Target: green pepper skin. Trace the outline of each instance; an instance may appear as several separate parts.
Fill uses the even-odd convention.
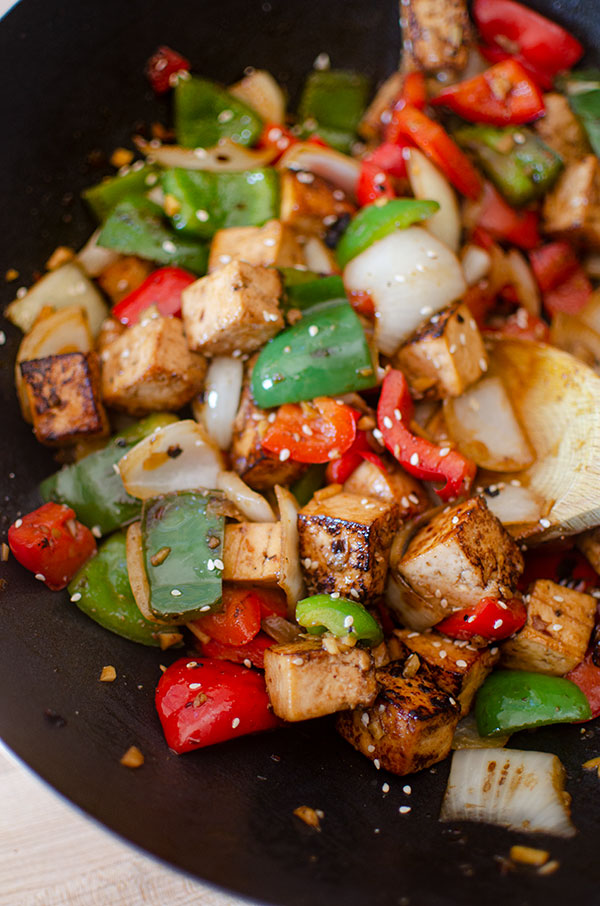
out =
[[[178,144],[184,147],[197,147],[208,148],[216,146],[221,138],[227,138],[240,145],[249,146],[255,144],[262,131],[263,123],[256,111],[215,83],[201,78],[179,79],[174,93],[175,117],[175,130]]]
[[[320,303],[335,300],[347,300],[342,278],[337,275],[322,277],[312,272],[299,270],[292,268],[281,268],[284,286],[284,310],[296,309],[304,311]]]
[[[161,643],[158,634],[172,631],[167,626],[147,620],[138,609],[129,584],[126,559],[126,532],[120,531],[107,538],[99,547],[97,554],[80,569],[69,585],[69,592],[80,610],[104,628],[134,642],[149,646],[157,646]]]
[[[222,564],[224,535],[223,494],[218,491],[180,491],[145,500],[142,507],[142,550],[150,594],[149,607],[158,618],[192,620],[211,610],[219,609],[222,602]],[[152,559],[166,550],[167,556],[153,564]]]
[[[98,528],[103,536],[135,520],[141,511],[141,501],[125,492],[121,478],[115,471],[114,466],[129,449],[158,428],[177,421],[174,415],[165,413],[151,415],[111,438],[104,448],[89,455],[78,462],[65,467],[44,480],[40,486],[40,492],[44,502],[53,501],[67,505],[74,509],[78,519],[89,527]]]
[[[590,143],[595,154],[600,156],[600,87],[595,89],[575,94],[569,98],[570,105],[574,113],[579,117],[588,137]]]
[[[342,598],[333,599],[329,594],[318,594],[302,600],[297,603],[295,616],[298,623],[313,634],[319,634],[327,630],[337,637],[342,637],[350,634],[371,646],[377,646],[383,639],[383,633],[378,623],[362,605],[356,602]]]
[[[163,209],[144,198],[130,198],[121,202],[111,211],[102,228],[98,240],[99,245],[130,255],[136,255],[162,265],[174,265],[187,269],[200,276],[206,273],[208,258],[208,247],[197,240],[183,237],[164,223]]]
[[[179,210],[171,218],[174,228],[183,233],[209,240],[216,231],[224,228],[244,226],[262,226],[266,221],[279,217],[279,177],[274,168],[260,168],[237,172],[214,173],[207,171],[193,171],[176,168],[163,172],[162,183],[165,194],[174,197],[179,204]]]
[[[310,73],[305,84],[298,110],[300,121],[316,121],[312,131],[316,132],[328,142],[331,138],[340,141],[344,133],[354,136],[365,109],[369,92],[369,80],[364,76],[356,72],[330,69],[331,70],[316,70]]]
[[[82,196],[100,222],[104,221],[117,204],[129,198],[144,197],[151,188],[158,183],[158,169],[145,163],[135,168],[129,168],[125,174],[108,178],[95,185],[83,190]]]
[[[347,302],[323,304],[316,310],[312,310],[295,325],[284,330],[262,349],[254,367],[251,380],[253,397],[259,407],[268,408],[288,403],[367,389],[376,385],[376,374],[370,350],[359,318]]]
[[[519,207],[538,199],[548,191],[556,181],[563,167],[562,158],[526,127],[497,128],[485,125],[474,125],[458,129],[454,135],[459,145],[474,154],[476,161],[506,200],[513,206]]]
[[[439,204],[431,200],[393,199],[382,205],[374,204],[363,207],[352,220],[343,235],[337,247],[337,260],[342,269],[354,258],[374,243],[395,231],[407,228],[413,224],[427,219],[439,210]]]
[[[290,488],[300,507],[305,506],[312,498],[315,492],[324,486],[327,464],[312,464],[307,470]]]
[[[499,670],[494,672],[486,679],[477,696],[475,710],[478,731],[481,736],[486,736],[559,723],[575,722],[588,720],[592,716],[589,703],[583,692],[572,682],[564,678],[526,671]]]

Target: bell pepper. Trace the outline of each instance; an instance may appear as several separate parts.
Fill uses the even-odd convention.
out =
[[[510,53],[495,45],[489,46],[482,44],[478,49],[481,56],[489,62],[495,64],[508,60],[515,60],[544,92],[552,89],[554,80],[553,77],[526,60],[522,55]]]
[[[156,305],[161,315],[181,317],[181,292],[197,279],[195,275],[177,267],[164,267],[153,272],[135,289],[114,306],[112,310],[112,316],[127,326],[137,323],[142,312],[150,306]]]
[[[595,664],[591,653],[588,653],[582,662],[579,664],[568,673],[566,678],[575,684],[583,693],[587,698],[591,711],[591,716],[594,718],[600,716],[600,666]]]
[[[210,658],[229,661],[239,664],[243,664],[247,667],[250,665],[260,670],[264,670],[264,652],[277,643],[266,633],[261,631],[250,641],[241,645],[227,645],[212,639],[201,644],[202,654]]]
[[[524,626],[527,618],[527,610],[521,598],[512,598],[505,602],[493,597],[487,597],[480,600],[475,607],[462,609],[454,612],[436,626],[436,630],[452,638],[463,640],[471,640],[475,635],[492,642],[507,638]]]
[[[393,199],[397,196],[394,187],[389,175],[376,163],[364,158],[361,163],[359,176],[356,191],[356,198],[359,206],[363,207],[385,199]]]
[[[584,51],[582,45],[569,33],[559,25],[531,9],[513,0],[474,0],[472,12],[480,34],[486,43],[520,55],[523,59],[551,77],[561,70],[569,69],[580,59]]]
[[[327,465],[326,478],[328,483],[344,484],[361,463],[366,460],[377,466],[381,471],[386,472],[385,464],[369,444],[367,432],[362,430],[357,430],[355,440],[345,453],[339,458],[332,461]]]
[[[298,117],[307,136],[316,132],[332,147],[343,152],[349,152],[355,140],[356,130],[366,106],[369,90],[369,80],[361,74],[349,71],[331,69],[327,70],[315,70],[309,74],[304,87],[298,110]]]
[[[216,146],[220,139],[227,138],[240,145],[247,146],[254,145],[262,133],[263,122],[255,110],[217,84],[206,79],[194,77],[179,79],[175,88],[174,101],[175,130],[178,144],[184,147],[197,147],[208,148]]]
[[[50,502],[16,520],[8,529],[8,544],[16,560],[27,569],[33,572],[49,589],[57,591],[66,587],[76,572],[96,552],[96,542],[93,534],[87,527],[76,520],[74,510],[62,504]]]
[[[501,325],[497,328],[484,327],[485,332],[498,336],[507,337],[513,337],[530,341],[547,343],[549,340],[549,326],[545,321],[529,312],[523,308],[518,308],[515,312],[511,313]]]
[[[537,212],[532,210],[517,211],[508,204],[491,183],[485,181],[477,218],[477,226],[484,230],[496,240],[511,244],[527,250],[535,248],[541,242],[538,229],[539,216]]]
[[[298,623],[312,634],[321,634],[327,631],[338,637],[352,635],[358,641],[362,641],[371,646],[377,646],[383,639],[383,633],[380,626],[363,605],[357,602],[342,598],[335,598],[327,594],[318,594],[302,600],[297,603],[295,616]]]
[[[166,741],[170,749],[179,754],[280,725],[280,720],[272,713],[263,675],[256,671],[224,660],[201,657],[196,659],[180,658],[162,674],[156,690],[155,703]]]
[[[281,157],[292,145],[297,143],[298,139],[291,131],[281,124],[273,123],[266,123],[261,134],[257,144],[257,148],[274,148],[277,152],[277,156],[272,159],[275,164]]]
[[[317,490],[323,487],[325,483],[325,476],[327,467],[325,463],[311,465],[307,470],[290,488],[300,507],[305,506],[312,498]]]
[[[537,281],[543,293],[544,308],[551,314],[561,311],[570,314],[576,314],[584,308],[593,290],[591,283],[571,246],[565,241],[556,241],[545,245],[531,251],[529,257]]]
[[[293,268],[281,268],[284,288],[284,297],[283,306],[285,310],[296,309],[303,311],[321,303],[333,300],[346,300],[346,294],[342,278],[338,275],[333,275],[322,277],[315,273],[308,271],[303,271]]]
[[[340,267],[344,268],[351,260],[377,241],[397,230],[405,229],[414,224],[427,219],[439,210],[439,204],[435,201],[410,198],[390,200],[383,204],[377,203],[366,206],[354,216],[337,247],[337,257]]]
[[[147,620],[138,609],[129,582],[126,553],[126,532],[118,531],[102,542],[95,557],[89,560],[77,573],[69,584],[69,595],[80,610],[104,628],[126,639],[149,646],[160,646],[161,636],[173,633],[173,629],[163,624]]]
[[[40,493],[44,501],[53,501],[65,504],[72,508],[81,521],[103,535],[107,534],[135,520],[141,512],[141,501],[129,495],[125,490],[121,479],[114,467],[129,449],[157,429],[178,420],[173,414],[159,413],[143,419],[111,438],[104,448],[90,454],[76,463],[67,466],[45,479],[40,486]]]
[[[193,621],[198,628],[212,639],[222,644],[230,646],[242,646],[250,641],[259,633],[261,626],[261,604],[259,594],[249,589],[224,586],[222,598],[223,609],[218,612],[208,613]]]
[[[205,275],[208,259],[208,250],[206,245],[194,239],[182,237],[174,230],[165,224],[163,209],[144,198],[129,198],[119,203],[109,214],[98,237],[98,244],[124,254],[133,255],[164,265],[174,265],[186,268],[198,275]]]
[[[405,149],[411,146],[409,142],[399,137],[395,143],[385,141],[372,151],[368,152],[363,158],[363,162],[371,163],[381,171],[388,175],[397,179],[405,178],[407,175]]]
[[[596,155],[600,155],[600,87],[589,91],[574,94],[570,96],[569,101],[571,107],[574,113],[579,117],[586,132],[593,150]]]
[[[144,198],[153,186],[157,185],[159,180],[158,168],[140,161],[135,163],[124,172],[115,176],[106,178],[99,183],[82,191],[82,197],[89,206],[99,222],[103,222],[117,205],[128,198]]]
[[[520,590],[525,591],[529,585],[539,579],[549,579],[558,584],[565,583],[579,591],[588,591],[598,585],[598,576],[588,561],[581,552],[574,548],[565,549],[561,545],[560,549],[552,549],[546,544],[538,548],[532,548],[524,552],[525,568],[520,581]]]
[[[563,167],[562,158],[528,129],[511,127],[502,129],[483,125],[461,127],[455,133],[455,137],[460,145],[474,154],[478,164],[510,205],[521,207],[543,196],[554,184]]]
[[[145,73],[155,94],[160,95],[167,93],[172,86],[179,72],[190,70],[190,62],[177,52],[165,45],[161,45],[157,50],[146,62]]]
[[[279,215],[279,181],[277,171],[273,167],[253,169],[239,172],[216,173],[202,170],[196,171],[177,168],[165,170],[162,176],[162,186],[173,213],[169,210],[172,224],[178,232],[203,239],[211,239],[216,231],[224,228],[244,226],[260,226]]]
[[[370,388],[376,385],[377,381],[373,360],[361,322],[348,302],[327,304],[308,314],[293,326],[282,331],[261,350],[253,370],[251,381],[253,397],[260,407],[269,408],[292,402],[299,402],[325,395],[331,396]]]
[[[568,723],[589,720],[591,716],[590,706],[583,692],[572,682],[565,678],[524,671],[498,670],[489,675],[476,696],[475,714],[479,735],[486,736],[559,723]]]
[[[431,102],[434,106],[442,105],[470,122],[479,123],[486,123],[499,126],[531,122],[543,115],[545,109],[542,95],[537,85],[519,63],[512,58],[498,63],[479,75],[443,89]]]
[[[436,164],[458,191],[470,198],[475,199],[479,196],[481,189],[481,180],[479,174],[467,157],[440,124],[431,119],[415,107],[408,105],[397,112],[395,119],[398,135],[409,138],[416,145]]]
[[[390,369],[384,379],[377,410],[378,427],[382,435],[384,444],[406,471],[421,480],[446,482],[436,493],[443,501],[468,491],[476,473],[476,464],[456,451],[446,447],[440,447],[427,440],[412,433],[409,427],[415,410],[406,379],[401,371]]]
[[[261,441],[261,447],[269,453],[303,463],[322,463],[336,459],[350,448],[356,436],[356,413],[349,406],[327,397],[316,397],[311,404],[307,402],[285,404],[280,407],[273,422],[268,427]]]
[[[156,618],[187,621],[222,607],[222,585],[224,528],[223,497],[219,491],[179,491],[143,501],[141,526],[143,560],[149,588],[149,608]]]
[[[397,121],[397,115],[404,107],[410,106],[422,111],[425,107],[427,102],[427,86],[424,74],[418,69],[407,74],[404,79],[401,91],[392,106],[389,119],[384,131],[384,139],[386,143],[402,146],[407,144],[406,138],[398,128]]]

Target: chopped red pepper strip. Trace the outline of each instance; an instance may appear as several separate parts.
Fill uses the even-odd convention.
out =
[[[380,457],[376,454],[368,443],[367,432],[362,430],[357,430],[356,437],[352,445],[340,458],[330,462],[327,466],[326,473],[326,479],[329,484],[343,484],[364,460],[370,461],[385,473],[386,467]]]
[[[496,46],[491,46],[481,45],[479,48],[481,55],[488,61],[495,64],[507,60],[512,59],[519,63],[532,79],[542,90],[547,91],[551,89],[553,85],[553,78],[547,73],[529,62],[519,54],[512,54]]]
[[[527,610],[521,598],[512,598],[505,602],[493,597],[487,597],[480,600],[474,607],[466,608],[456,611],[437,625],[436,630],[452,638],[463,640],[471,640],[475,635],[492,642],[507,638],[524,626],[527,618]]]
[[[142,312],[150,306],[156,305],[161,315],[181,317],[181,292],[198,279],[196,275],[177,267],[167,266],[154,271],[135,289],[114,306],[112,310],[112,316],[125,325],[130,326],[138,321]]]
[[[403,178],[407,176],[406,163],[404,152],[405,147],[410,147],[410,143],[403,141],[401,137],[394,143],[385,141],[372,151],[368,153],[364,156],[363,161],[372,163],[376,166],[383,172],[395,178]]]
[[[578,686],[584,694],[588,700],[592,714],[592,718],[600,716],[600,667],[594,663],[591,653],[588,653],[582,662],[569,672],[566,677]]]
[[[145,71],[154,92],[159,95],[168,92],[173,85],[174,78],[179,71],[190,71],[190,62],[177,52],[167,46],[160,46],[154,54],[147,60]]]
[[[540,318],[530,313],[525,308],[519,308],[517,311],[512,313],[499,328],[494,328],[484,327],[485,333],[490,333],[496,336],[515,337],[521,339],[539,342],[548,342],[549,338],[549,328],[547,323]]]
[[[538,229],[539,216],[537,212],[529,210],[517,211],[506,202],[492,184],[486,181],[484,185],[477,222],[477,226],[485,231],[495,239],[512,244],[524,249],[533,249],[539,244],[540,240]]]
[[[593,291],[592,285],[583,268],[578,265],[577,270],[561,283],[543,294],[543,306],[548,313],[553,314],[560,312],[576,315],[585,307]]]
[[[409,427],[414,411],[414,406],[405,377],[401,371],[391,369],[386,375],[383,383],[377,411],[378,427],[382,434],[385,445],[407,472],[420,479],[430,481],[441,481],[445,479],[445,485],[436,492],[443,501],[468,491],[476,472],[476,465],[457,451],[437,446],[431,442],[412,433]]]
[[[266,123],[258,142],[258,148],[274,147],[278,153],[271,163],[275,163],[292,145],[297,143],[298,139],[284,125],[270,123]]]
[[[261,626],[261,606],[259,594],[251,590],[223,586],[223,606],[221,611],[209,613],[193,621],[195,626],[213,639],[223,644],[236,646],[248,643],[259,633]]]
[[[272,637],[261,631],[248,643],[241,645],[227,645],[212,639],[206,643],[202,643],[202,653],[207,657],[248,665],[248,661],[254,668],[264,669],[264,652],[276,643]]]
[[[389,176],[381,167],[378,163],[365,159],[361,161],[360,172],[356,192],[356,196],[359,206],[363,207],[373,203],[381,199],[392,199],[397,196]]]
[[[279,407],[275,420],[268,428],[261,442],[263,449],[284,459],[289,458],[297,462],[310,463],[324,463],[337,458],[348,450],[356,438],[356,429],[357,413],[350,407],[327,397],[316,397],[312,403],[288,403]]]
[[[529,257],[532,268],[540,289],[544,292],[553,289],[568,278],[577,270],[579,263],[572,246],[568,242],[560,240],[545,244],[531,251]]]
[[[549,579],[559,584],[565,581],[569,581],[569,586],[573,588],[573,582],[577,591],[588,591],[599,584],[599,578],[587,559],[581,552],[574,548],[548,549],[548,544],[538,548],[532,548],[524,553],[525,567],[519,584],[520,590],[525,591],[529,585],[539,579]]]
[[[404,80],[401,92],[395,101],[390,112],[390,119],[385,129],[384,136],[385,142],[395,144],[403,142],[402,133],[398,130],[397,121],[397,113],[407,106],[413,107],[419,110],[423,110],[427,102],[427,87],[425,77],[421,71],[416,70],[407,74]]]

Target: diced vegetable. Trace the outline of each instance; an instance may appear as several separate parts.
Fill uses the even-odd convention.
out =
[[[516,211],[512,209],[491,183],[486,181],[480,201],[477,218],[478,227],[488,232],[491,236],[500,241],[505,241],[524,249],[534,249],[540,242],[538,227],[539,214],[533,210]]]
[[[299,601],[296,607],[296,620],[312,634],[318,634],[328,631],[337,637],[354,636],[357,641],[362,641],[375,647],[383,640],[383,634],[379,625],[362,604],[343,598],[334,598],[330,595],[324,594],[318,594]]]
[[[211,360],[205,379],[202,404],[194,400],[193,406],[194,418],[203,424],[210,439],[222,450],[227,450],[231,445],[234,422],[239,405],[243,379],[243,364],[240,359],[226,356],[217,356]]]
[[[159,95],[167,93],[174,83],[180,72],[189,72],[190,64],[188,60],[166,45],[161,45],[146,63],[145,72],[154,92]]]
[[[364,158],[361,162],[361,166],[356,193],[356,199],[360,207],[371,206],[382,201],[394,199],[396,195],[393,183],[390,177],[377,163]]]
[[[298,309],[303,311],[323,302],[334,300],[345,300],[346,296],[342,278],[337,275],[321,277],[314,273],[291,268],[281,268],[284,285],[284,308],[289,309]]]
[[[341,151],[350,151],[357,128],[366,106],[369,88],[368,78],[358,73],[341,70],[315,70],[308,76],[300,102],[298,113],[306,133],[311,134],[315,132],[331,146]]]
[[[262,448],[284,459],[290,458],[296,462],[317,463],[328,462],[337,458],[348,450],[356,437],[356,414],[349,406],[327,397],[316,397],[312,403],[294,404],[286,404],[280,407],[274,420],[267,429],[262,439]]]
[[[262,130],[262,121],[255,110],[215,83],[202,78],[192,77],[188,79],[180,79],[176,85],[174,101],[175,111],[175,130],[178,143],[186,148],[210,148],[217,145],[221,139],[228,138],[241,146],[251,146],[256,142]]]
[[[499,126],[503,125],[529,123],[544,114],[544,103],[540,89],[517,60],[507,59],[471,79],[443,89],[432,101],[432,105],[443,105],[466,120],[477,123],[487,123]]]
[[[326,463],[313,465],[293,484],[290,489],[298,504],[301,507],[305,506],[312,498],[315,492],[325,485],[325,477]]]
[[[202,654],[209,658],[229,661],[239,664],[243,664],[247,667],[251,666],[264,670],[264,659],[265,651],[274,645],[275,641],[265,632],[260,632],[251,641],[243,645],[226,645],[213,639],[202,642]]]
[[[297,143],[289,148],[283,155],[278,163],[279,168],[289,168],[311,172],[323,178],[337,186],[350,196],[356,195],[360,171],[360,162],[356,159],[327,147],[322,147],[310,141]]]
[[[590,707],[592,718],[600,716],[600,667],[594,661],[593,656],[590,652],[581,663],[568,673],[566,678],[577,685],[586,697]]]
[[[241,81],[229,87],[229,93],[249,106],[268,124],[282,124],[285,119],[286,100],[283,90],[272,75],[267,70],[252,69]]]
[[[150,143],[137,136],[136,143],[139,150],[150,159],[165,168],[175,168],[222,173],[263,167],[275,160],[277,152],[273,146],[267,146],[256,149],[244,147],[224,138],[219,144],[211,148],[185,148],[178,145]]]
[[[234,472],[223,471],[217,476],[216,487],[224,493],[228,500],[232,502],[243,516],[249,521],[263,523],[276,522],[275,515],[267,499],[252,489]]]
[[[596,155],[600,154],[600,87],[587,92],[575,93],[570,98],[570,104],[573,111],[581,120],[586,132],[591,145]]]
[[[116,176],[109,177],[83,191],[82,196],[89,206],[99,222],[103,222],[114,208],[121,202],[131,198],[140,198],[147,197],[148,193],[159,181],[159,176],[157,168],[150,164],[140,161]]]
[[[462,230],[461,218],[455,193],[448,181],[439,168],[428,159],[422,152],[415,148],[408,149],[406,164],[409,181],[415,197],[419,199],[429,199],[436,202],[439,206],[439,210],[427,219],[426,228],[443,243],[454,252],[458,252]]]
[[[470,640],[477,636],[491,642],[495,642],[508,637],[518,630],[522,628],[526,621],[527,613],[526,608],[521,599],[514,598],[502,603],[499,599],[490,597],[482,599],[476,607],[456,611],[436,626],[436,630],[452,638]]]
[[[260,631],[262,614],[260,597],[260,592],[244,588],[238,588],[234,587],[223,587],[223,607],[220,611],[203,615],[195,620],[195,626],[213,639],[223,644],[234,646],[243,645],[251,641]]]
[[[180,268],[172,267],[163,267],[150,274],[139,287],[131,292],[113,307],[112,316],[127,326],[137,323],[143,311],[149,307],[155,305],[162,316],[181,316],[181,294],[184,289],[196,280],[196,276]]]
[[[429,218],[439,210],[439,204],[435,201],[411,199],[393,199],[384,204],[372,204],[365,207],[354,217],[337,246],[337,257],[340,267],[344,268],[350,260],[359,255],[374,243],[399,230],[403,230],[415,223]]]

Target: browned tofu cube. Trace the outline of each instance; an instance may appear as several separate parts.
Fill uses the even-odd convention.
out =
[[[341,492],[324,499],[313,498],[299,513],[298,518],[301,563],[309,593],[336,593],[365,602],[383,593],[393,535],[399,524],[399,506],[395,503]]]
[[[93,353],[72,352],[21,362],[20,367],[28,404],[32,417],[35,436],[41,443],[51,446],[64,446],[92,436],[105,436],[110,429],[100,394],[100,377],[97,356]]]
[[[359,708],[339,714],[336,726],[341,735],[365,756],[395,774],[404,775],[426,768],[444,759],[449,753],[461,710],[456,698],[438,686],[433,674],[425,664],[414,665],[415,654],[406,659],[394,662],[377,670],[376,677],[379,691],[374,703],[368,708]]]
[[[265,677],[268,694],[275,714],[286,721],[298,721],[319,717],[361,705],[366,706],[373,702],[377,694],[373,658],[367,650],[338,644],[335,652],[329,652],[320,639],[304,639],[287,644],[276,645],[265,651]]]
[[[383,472],[375,464],[365,460],[352,474],[344,484],[343,491],[361,497],[373,497],[384,501],[397,503],[399,507],[399,516],[402,521],[425,511],[430,504],[422,484],[402,469],[399,465],[393,464],[386,460],[387,471]]]
[[[102,322],[96,342],[96,350],[100,353],[123,334],[127,328],[121,322],[114,318],[109,316]]]
[[[284,320],[279,308],[279,300],[281,293],[281,277],[275,269],[252,265],[236,259],[214,272],[198,280],[185,289],[182,294],[182,309],[185,331],[189,347],[194,351],[211,356],[250,353],[260,348],[284,327]]]
[[[447,69],[460,72],[465,68],[468,59],[471,31],[466,0],[411,0],[400,5],[400,20],[403,38],[403,66],[406,70],[419,69],[434,73]]]
[[[409,606],[404,618],[408,628],[422,629],[433,625],[456,610],[476,605],[481,598],[488,596],[501,598],[512,597],[524,566],[521,553],[515,542],[497,518],[488,509],[485,500],[478,496],[445,509],[436,516],[414,536],[396,568],[398,576],[418,597],[412,604],[416,616],[413,622]]]
[[[181,320],[174,317],[161,317],[156,314],[147,314],[136,324],[129,328],[117,339],[106,347],[101,354],[102,366],[102,394],[107,405],[136,416],[161,410],[178,410],[192,399],[201,389],[206,371],[206,362],[201,356],[191,352],[186,341]]]
[[[449,307],[434,315],[412,335],[396,354],[394,364],[405,374],[414,398],[443,398],[460,396],[466,388],[478,380],[488,367],[486,351],[478,328],[467,307],[460,303]]]
[[[231,227],[217,231],[211,244],[208,267],[209,274],[236,258],[257,266],[294,267],[304,264],[304,255],[302,247],[295,232],[287,225],[278,220],[271,220],[261,227]]]
[[[301,171],[283,170],[280,177],[281,210],[280,215],[282,222],[306,234],[323,236],[328,228],[339,218],[345,215],[353,215],[357,209],[341,189],[337,188],[313,173]]]
[[[501,646],[503,664],[510,668],[544,673],[561,676],[567,673],[581,661],[585,655],[593,629],[596,611],[596,599],[590,595],[569,589],[548,580],[537,580],[533,585],[528,596],[527,609],[527,623],[516,635]]]
[[[133,256],[119,256],[116,261],[106,267],[98,277],[98,282],[103,291],[108,295],[112,303],[115,304],[139,287],[149,274],[154,270],[154,266],[149,262]]]
[[[596,155],[591,154],[567,166],[554,187],[546,196],[543,208],[543,227],[546,233],[580,240],[595,248],[600,248],[600,163]]]
[[[223,580],[259,584],[276,584],[281,572],[282,546],[281,523],[256,523],[245,522],[236,524],[228,524],[225,528],[223,556]]]
[[[545,114],[540,119],[536,121],[533,127],[541,139],[561,156],[565,164],[576,163],[591,152],[591,148],[582,124],[572,111],[568,100],[565,96],[557,92],[551,92],[544,95]]]

